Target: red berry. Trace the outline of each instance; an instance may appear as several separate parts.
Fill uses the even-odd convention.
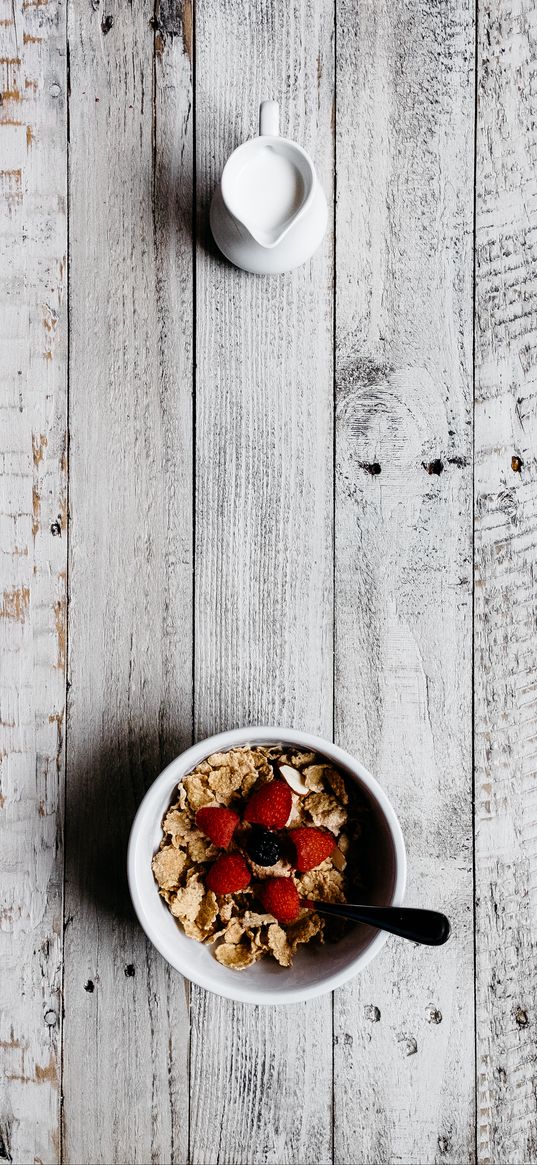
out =
[[[218,894],[229,894],[244,889],[249,883],[251,879],[250,871],[244,859],[238,854],[224,854],[218,858],[214,864],[210,867],[206,877],[206,883],[209,889]]]
[[[291,878],[278,878],[265,881],[260,891],[260,898],[266,910],[276,918],[278,922],[289,923],[295,921],[300,911],[300,898],[295,884]]]
[[[216,846],[225,849],[229,846],[236,828],[239,823],[239,815],[229,808],[212,806],[200,808],[196,815],[196,823],[199,828]]]
[[[296,858],[294,865],[299,872],[306,872],[320,865],[333,851],[335,844],[335,840],[332,834],[314,827],[301,827],[290,830],[289,837],[295,848]]]
[[[290,788],[284,781],[272,780],[265,784],[252,795],[247,804],[244,814],[244,820],[250,823],[261,825],[270,829],[281,829],[286,825],[292,808],[292,796]]]

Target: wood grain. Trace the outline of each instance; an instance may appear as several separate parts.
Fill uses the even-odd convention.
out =
[[[70,1162],[173,1162],[185,1160],[188,1140],[188,1002],[182,981],[157,955],[133,919],[125,883],[125,847],[133,814],[149,782],[191,738],[192,551],[191,512],[192,257],[190,220],[192,180],[191,68],[183,38],[167,10],[151,22],[145,3],[72,6],[70,17],[71,77],[70,133],[71,395],[70,687],[66,830],[65,1065],[64,1160]]]
[[[535,103],[533,95],[537,73],[537,11],[527,0],[515,0],[513,4],[483,3],[479,27],[479,113],[477,147],[476,294],[476,461],[475,556],[476,673],[475,698],[477,930],[478,1104],[478,1152],[481,1163],[537,1162],[535,1003],[537,995],[537,812],[536,779],[537,645],[536,636],[537,488],[536,484],[537,386],[536,242],[537,208]]]
[[[468,0],[368,2],[207,0],[102,1],[66,5],[57,0],[0,0],[0,652],[0,848],[4,875],[0,933],[0,1162],[223,1165],[474,1162],[484,1165],[537,1164],[535,675],[536,466],[535,119],[537,16],[531,0],[481,0],[477,42],[475,365],[475,833],[478,1111],[475,1120],[471,740],[472,272],[474,105],[474,7]],[[408,901],[446,908],[455,925],[450,945],[437,953],[390,940],[370,969],[331,999],[279,1010],[233,1005],[182,983],[145,941],[128,902],[123,864],[131,819],[145,789],[167,761],[193,739],[225,727],[264,720],[334,734],[378,775],[399,813],[410,852]],[[266,96],[282,102],[282,130],[311,150],[328,195],[337,176],[336,257],[330,236],[311,265],[287,276],[263,279],[234,271],[217,255],[206,226],[210,196],[230,150],[257,130],[258,103]],[[66,900],[62,941],[63,835]],[[67,210],[70,271],[67,305]]]
[[[30,8],[19,0],[0,5],[0,295],[2,319],[0,413],[0,846],[3,871],[0,940],[2,995],[0,1017],[0,1160],[57,1162],[59,1153],[62,896],[62,816],[64,757],[66,558],[67,493],[66,488],[67,313],[66,308],[66,173],[67,163],[65,22],[63,5],[51,0],[46,8]]]
[[[336,1162],[470,1162],[474,1159],[473,924],[471,784],[471,593],[473,30],[472,6],[454,0],[438,6],[416,0],[368,5],[341,4],[338,11],[336,141],[337,190],[336,267],[336,738],[377,774],[399,813],[409,853],[408,903],[443,908],[454,922],[449,947],[431,951],[390,939],[379,958],[355,983],[336,993],[334,1016],[334,1146]]]
[[[207,203],[226,159],[235,146],[257,132],[258,102],[268,96],[281,101],[282,132],[300,141],[312,154],[329,197],[332,183],[333,9],[329,3],[259,4],[254,15],[247,0],[221,0],[196,6],[196,133],[200,236],[197,260],[196,513],[196,607],[195,732],[198,737],[223,728],[247,723],[287,724],[332,733],[332,265],[330,237],[310,265],[288,275],[262,279],[234,270],[215,254],[206,233]],[[328,1162],[332,1154],[331,999],[297,1007],[258,1009],[235,1005],[193,989],[191,1060],[191,1159],[192,1163]]]

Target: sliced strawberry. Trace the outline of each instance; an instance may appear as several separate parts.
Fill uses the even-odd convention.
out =
[[[200,830],[218,847],[226,849],[229,845],[240,819],[237,813],[228,808],[216,806],[206,806],[197,811],[196,818],[196,823]]]
[[[336,843],[333,835],[326,831],[314,827],[300,826],[290,831],[288,836],[294,847],[296,857],[294,863],[296,869],[301,872],[306,872],[320,865],[333,851]]]
[[[290,815],[292,806],[292,793],[286,782],[276,779],[266,783],[251,796],[246,806],[244,814],[244,820],[252,824],[257,824],[269,829],[279,829],[284,828]]]

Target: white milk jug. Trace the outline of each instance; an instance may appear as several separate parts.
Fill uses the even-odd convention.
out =
[[[227,162],[212,201],[210,215],[212,233],[219,248],[232,263],[246,271],[262,274],[283,273],[307,261],[322,242],[327,222],[327,203],[317,178],[312,160],[298,144],[279,136],[279,108],[275,101],[264,101],[260,108],[260,134],[237,148]]]

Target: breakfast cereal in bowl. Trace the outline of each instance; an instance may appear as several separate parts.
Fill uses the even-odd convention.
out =
[[[225,731],[195,743],[174,757],[147,789],[132,823],[127,854],[128,883],[135,912],[148,938],[170,966],[197,986],[241,1003],[278,1006],[312,999],[343,984],[364,968],[380,951],[388,935],[372,926],[333,916],[343,902],[380,906],[403,904],[407,857],[398,818],[383,789],[359,759],[335,743],[293,727],[248,725]]]
[[[152,859],[152,871],[160,894],[176,922],[187,937],[210,947],[219,965],[240,971],[263,959],[275,960],[281,967],[290,967],[299,948],[338,940],[349,928],[341,919],[322,917],[313,907],[314,901],[336,903],[359,900],[363,881],[363,850],[359,842],[370,810],[356,783],[347,779],[337,765],[317,751],[279,743],[237,746],[210,754],[180,780],[162,820],[161,844]]]

